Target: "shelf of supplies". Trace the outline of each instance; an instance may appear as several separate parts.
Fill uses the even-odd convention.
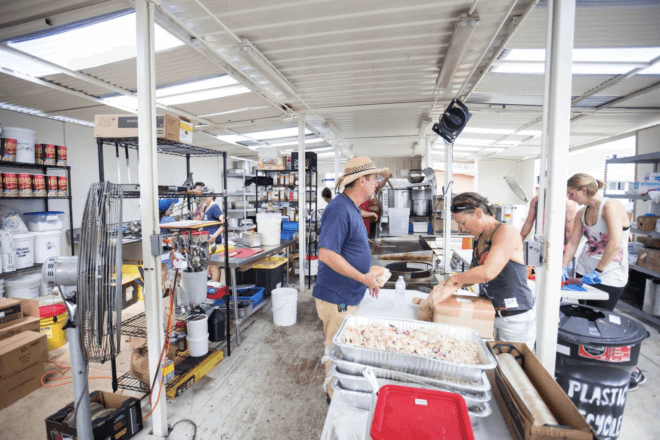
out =
[[[160,198],[173,198],[196,197],[202,197],[198,194],[192,194],[170,193],[159,193],[158,196]],[[140,192],[136,191],[125,191],[122,193],[122,197],[127,199],[140,198]],[[204,196],[220,197],[220,198],[224,197],[224,193],[215,193],[213,194],[205,194]]]
[[[10,167],[27,168],[32,168],[37,169],[41,168],[56,169],[61,169],[65,170],[71,168],[68,166],[49,165],[30,163],[14,162],[4,161],[0,161],[0,166]]]
[[[149,393],[151,389],[149,385],[138,380],[127,372],[118,378],[118,388],[131,391]],[[191,358],[195,360],[187,365],[185,370],[176,369],[179,363],[189,357],[189,352],[185,351],[177,355],[175,361],[175,375],[180,377],[186,374],[190,371],[198,366],[207,357]],[[218,342],[209,342],[209,352],[222,349],[226,344],[226,339]],[[165,385],[166,390],[168,390],[177,382],[176,379]]]
[[[251,193],[235,192],[231,192],[226,195],[229,196],[233,197],[236,196],[256,196],[256,193]]]
[[[608,194],[603,195],[608,198],[627,199],[640,200],[647,201],[651,199],[648,195],[630,194],[613,194],[615,195]]]
[[[641,267],[635,264],[631,264],[630,266],[629,264],[629,268],[645,274],[649,275],[653,277],[660,278],[660,272],[656,272],[646,268]]]
[[[122,335],[146,338],[147,337],[146,320],[146,316],[144,312],[127,319],[121,323],[121,331]],[[194,313],[188,312],[189,313],[179,314],[172,321],[172,328],[174,329],[176,322],[182,320],[187,322]],[[213,300],[207,300],[200,305],[205,312],[213,308],[215,304]]]
[[[42,265],[43,264],[39,263],[33,266],[25,268],[17,269],[15,271],[9,272],[4,272],[0,275],[0,279],[5,278],[24,273],[31,272],[41,269]]]
[[[615,158],[606,160],[606,164],[629,164],[636,163],[634,164],[647,163],[660,163],[660,153],[647,153],[649,154],[644,154],[626,157]]]
[[[660,238],[660,232],[650,231],[641,231],[635,228],[631,228],[631,233],[639,235],[643,235],[648,236],[655,238]]]
[[[237,174],[233,173],[227,173],[227,177],[234,178],[252,177],[256,177],[255,176],[254,174],[245,174],[241,173]]]
[[[186,144],[161,138],[156,138],[156,149],[158,153],[180,156],[203,157],[211,157],[222,156],[223,152]],[[122,147],[126,147],[136,149],[138,148],[139,141],[138,137],[125,138],[97,138],[97,142],[100,141],[104,144],[111,146],[116,144]]]

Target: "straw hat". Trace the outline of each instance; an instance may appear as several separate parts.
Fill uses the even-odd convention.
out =
[[[343,175],[336,182],[336,188],[340,188],[347,185],[363,176],[373,174],[382,174],[385,170],[389,171],[389,168],[377,168],[373,162],[369,157],[364,156],[362,157],[355,157],[349,160],[345,166]]]

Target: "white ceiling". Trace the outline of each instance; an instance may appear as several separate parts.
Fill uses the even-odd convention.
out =
[[[383,157],[403,157],[415,155],[421,122],[430,116],[435,122],[453,97],[463,98],[473,115],[468,127],[485,129],[540,130],[543,98],[543,75],[498,74],[489,71],[502,49],[543,49],[545,45],[546,4],[532,0],[407,0],[303,0],[295,2],[283,0],[163,0],[157,22],[188,44],[156,54],[156,78],[158,86],[228,73],[253,91],[244,94],[177,105],[170,112],[189,115],[205,127],[195,133],[194,144],[228,151],[232,155],[254,157],[257,151],[219,141],[214,135],[243,133],[298,126],[290,117],[292,113],[306,113],[310,130],[323,133],[323,122],[335,126],[355,154]],[[119,112],[97,100],[120,89],[136,91],[135,58],[81,71],[89,77],[77,78],[64,73],[30,81],[0,69],[0,102],[91,122],[95,114]],[[570,147],[577,148],[660,123],[660,75],[633,75],[573,105]],[[660,2],[649,0],[578,0],[575,36],[575,48],[613,48],[660,47]],[[91,0],[24,0],[0,3],[0,39],[7,40],[22,35],[132,7],[131,2]],[[234,36],[249,40],[295,89],[296,97],[285,100],[260,87],[230,64]],[[448,89],[436,90],[435,82],[459,15],[473,7],[480,21],[457,73]],[[495,140],[522,141],[519,145],[498,151],[488,150],[458,153],[456,159],[469,160],[478,157],[521,159],[538,156],[541,137],[465,132],[458,140],[491,142]],[[574,75],[572,87],[573,99],[617,77],[613,75]],[[113,86],[89,81],[90,76]]]

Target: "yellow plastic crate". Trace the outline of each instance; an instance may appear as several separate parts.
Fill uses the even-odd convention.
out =
[[[252,266],[252,267],[256,269],[273,269],[282,265],[286,263],[287,259],[284,257],[269,257]]]
[[[138,265],[131,264],[131,265],[125,263],[122,267],[122,285],[132,282],[136,279],[141,277],[138,267]],[[143,294],[143,290],[141,286],[137,285],[137,297],[140,302],[144,299]]]

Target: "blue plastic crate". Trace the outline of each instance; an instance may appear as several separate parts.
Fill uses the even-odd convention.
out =
[[[299,231],[299,224],[298,222],[284,221],[282,223],[282,228],[280,228],[284,231]]]
[[[297,231],[291,230],[281,230],[281,233],[280,238],[283,240],[287,240],[292,239],[294,234],[298,232]]]
[[[265,288],[261,287],[253,287],[255,288],[243,289],[238,290],[239,295],[236,299],[240,301],[243,300],[249,300],[253,301],[253,307],[255,307],[259,304],[264,300],[264,294]],[[252,296],[240,296],[246,293],[252,293]]]

